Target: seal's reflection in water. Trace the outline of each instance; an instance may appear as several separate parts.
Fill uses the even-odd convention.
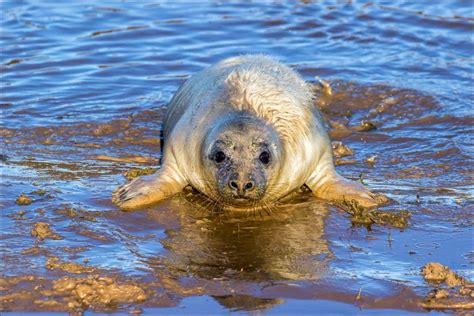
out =
[[[195,194],[186,193],[170,200],[165,204],[149,211],[150,217],[167,228],[167,237],[161,240],[166,252],[159,257],[149,258],[148,263],[152,268],[164,271],[176,278],[184,277],[198,279],[210,283],[218,281],[230,284],[251,284],[259,286],[276,281],[295,280],[315,280],[323,278],[328,274],[328,264],[331,257],[327,240],[324,239],[324,221],[327,215],[327,205],[318,202],[306,192],[293,193],[290,199],[271,211],[229,212],[211,214],[212,206],[205,208],[197,199]],[[281,300],[268,300],[245,295],[230,295],[234,293],[210,293],[205,294],[216,296],[216,300],[226,307],[246,310],[259,309],[279,303]]]

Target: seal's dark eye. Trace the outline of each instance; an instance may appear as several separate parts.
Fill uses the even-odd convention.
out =
[[[265,151],[260,154],[259,159],[263,164],[267,165],[270,161],[270,154],[266,151]]]
[[[214,157],[214,161],[217,163],[219,163],[223,162],[226,158],[226,156],[224,152],[220,151],[216,152],[218,153],[215,153]]]

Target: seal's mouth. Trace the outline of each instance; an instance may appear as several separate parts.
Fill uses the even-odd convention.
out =
[[[247,205],[251,204],[256,201],[253,199],[248,198],[244,197],[236,197],[238,198],[233,198],[230,202],[232,203],[230,204],[241,205]]]
[[[232,204],[224,204],[222,205],[222,209],[226,211],[237,212],[244,212],[258,210],[263,208],[263,206],[259,204],[252,204],[254,203],[246,204],[240,204],[234,203]]]
[[[227,186],[223,186],[223,189],[217,191],[215,194],[214,200],[218,201],[222,206],[226,206],[245,209],[253,209],[257,205],[261,204],[262,199],[265,195],[265,191],[258,188],[247,193],[245,190],[230,190]]]
[[[221,199],[221,204],[225,207],[243,209],[255,208],[256,206],[260,204],[261,199],[259,198],[244,196],[238,195],[240,196],[236,196],[232,195],[234,196],[226,196],[222,201]]]
[[[210,207],[214,213],[216,210],[237,211],[242,211],[257,210],[263,208],[265,208],[266,204],[263,200],[261,196],[259,198],[251,197],[239,197],[226,195],[222,195],[216,192],[215,194],[206,194],[191,187],[189,187],[184,196],[186,199],[194,203],[196,203],[206,208]]]

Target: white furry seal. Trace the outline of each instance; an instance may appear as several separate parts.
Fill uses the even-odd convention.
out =
[[[171,101],[164,123],[164,138],[163,161],[161,169],[155,174],[138,178],[114,191],[113,202],[123,209],[132,209],[151,204],[177,193],[189,185],[224,207],[235,209],[246,209],[269,206],[279,199],[304,185],[310,188],[317,197],[330,200],[355,200],[365,206],[377,206],[375,196],[359,183],[345,179],[335,171],[331,145],[320,113],[313,101],[311,89],[293,70],[269,57],[257,55],[249,55],[226,59],[192,76],[178,91]]]

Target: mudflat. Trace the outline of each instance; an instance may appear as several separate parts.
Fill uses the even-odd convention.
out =
[[[191,12],[178,3],[51,4],[26,1],[3,3],[1,127],[1,261],[0,299],[2,311],[151,312],[205,311],[211,313],[260,310],[269,313],[341,313],[368,309],[377,314],[404,314],[472,309],[473,252],[472,143],[473,136],[472,43],[473,18],[470,3],[444,2],[434,7],[398,1],[389,3],[252,3],[198,4]],[[387,195],[392,202],[372,212],[350,203],[333,204],[318,200],[303,190],[267,210],[238,214],[219,212],[215,205],[202,201],[190,190],[147,209],[123,213],[110,202],[112,190],[127,179],[156,171],[160,164],[160,129],[168,101],[187,76],[223,58],[246,53],[267,53],[283,60],[314,85],[316,100],[327,123],[339,173]],[[324,94],[315,76],[321,77],[331,86],[332,94]]]

